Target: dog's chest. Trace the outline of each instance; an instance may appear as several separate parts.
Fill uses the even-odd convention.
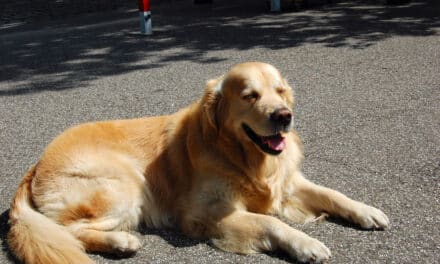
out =
[[[255,177],[257,173],[261,173],[257,176],[258,180],[246,182],[240,186],[241,191],[240,192],[246,206],[247,210],[257,213],[267,213],[271,211],[274,204],[281,204],[286,191],[287,186],[285,186],[288,177],[286,168],[282,166],[276,166],[277,164],[271,164],[275,166],[262,168],[262,170],[258,172],[253,172],[249,178]]]
[[[291,197],[294,193],[294,189],[295,187],[292,180],[295,174],[296,170],[292,164],[283,159],[279,159],[271,164],[268,168],[267,173],[265,178],[265,182],[268,187],[270,191],[270,198],[271,202],[270,207],[268,211],[270,213],[274,213],[282,209],[283,203],[286,198]]]

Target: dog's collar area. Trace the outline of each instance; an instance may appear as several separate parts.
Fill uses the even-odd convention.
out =
[[[267,136],[261,136],[256,133],[247,125],[243,123],[242,126],[247,136],[264,152],[273,155],[277,155],[281,153],[284,149],[286,145],[285,138],[279,133],[273,135]]]

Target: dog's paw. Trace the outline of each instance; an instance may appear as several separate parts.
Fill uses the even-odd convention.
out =
[[[356,209],[352,217],[355,222],[359,224],[362,228],[367,229],[384,229],[389,227],[389,220],[385,213],[378,209],[367,205],[365,204],[360,203],[360,204]]]
[[[316,239],[307,236],[297,240],[293,242],[292,248],[288,252],[299,261],[303,263],[326,263],[329,259],[331,257],[331,253],[329,249],[322,243]]]
[[[114,234],[112,234],[112,243],[114,248],[117,253],[124,254],[131,254],[137,251],[141,246],[141,244],[138,238],[126,232],[114,232]]]

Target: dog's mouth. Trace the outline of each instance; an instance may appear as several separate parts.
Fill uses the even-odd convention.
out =
[[[254,132],[248,125],[244,124],[242,124],[242,126],[245,132],[250,139],[264,152],[273,155],[277,155],[281,153],[284,149],[286,146],[286,141],[284,137],[279,133],[273,135],[265,136],[261,136]]]

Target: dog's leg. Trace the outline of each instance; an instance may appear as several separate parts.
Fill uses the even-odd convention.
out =
[[[90,229],[82,229],[73,233],[78,239],[82,241],[85,249],[89,252],[98,252],[117,253],[130,254],[136,252],[141,246],[141,244],[137,238],[127,232],[119,231],[102,231]]]
[[[369,229],[375,228],[378,229],[382,229],[389,226],[389,221],[387,216],[380,210],[357,201],[351,199],[339,192],[325,187],[314,184],[301,176],[295,183],[295,189],[294,196],[299,199],[306,208],[313,211],[317,215],[324,213],[327,213],[333,216],[341,217],[360,225],[362,228]]]
[[[55,170],[52,174],[47,174],[44,167],[40,168],[41,172],[33,185],[33,201],[38,205],[38,210],[61,225],[65,226],[70,233],[83,243],[84,249],[90,252],[125,253],[132,253],[141,247],[138,239],[126,231],[136,228],[143,217],[144,197],[146,191],[142,173],[123,155],[103,151],[97,155],[87,155],[83,153],[83,160],[79,159],[69,167]],[[51,177],[51,182],[46,180]]]
[[[91,221],[78,221],[66,226],[71,234],[81,241],[86,251],[91,252],[99,252],[115,254],[130,254],[136,252],[141,246],[141,244],[137,237],[134,236],[125,231],[116,231],[119,230],[130,230],[125,226],[123,224],[123,220],[117,216],[115,217],[104,217]]]
[[[330,250],[323,244],[319,241],[289,226],[278,219],[271,216],[256,214],[243,211],[236,211],[221,220],[216,227],[218,233],[215,239],[213,239],[213,243],[222,250],[244,254],[265,251],[271,251],[279,248],[287,252],[292,256],[303,262],[323,263],[331,256]]]
[[[116,206],[112,211],[92,220],[86,219],[77,219],[65,226],[69,232],[82,242],[85,250],[89,252],[100,252],[116,254],[130,254],[136,252],[141,246],[141,244],[135,236],[128,233],[127,231],[136,226],[117,214],[125,215],[130,214],[130,208],[123,209],[121,206]],[[84,205],[75,208],[85,208]],[[69,213],[75,213],[75,211]]]

